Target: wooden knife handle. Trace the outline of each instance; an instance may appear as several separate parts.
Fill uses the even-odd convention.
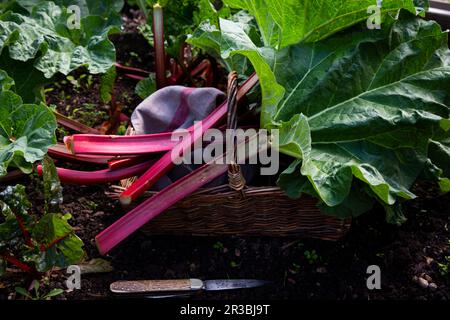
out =
[[[110,290],[115,293],[135,293],[158,292],[181,291],[188,291],[201,289],[201,286],[199,289],[196,279],[182,279],[178,280],[147,280],[125,281],[121,281],[115,282],[110,285]]]

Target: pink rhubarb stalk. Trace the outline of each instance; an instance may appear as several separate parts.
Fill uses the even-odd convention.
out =
[[[96,155],[75,155],[67,150],[66,146],[61,143],[57,143],[59,144],[53,146],[48,149],[48,154],[53,158],[69,161],[76,162],[81,162],[97,164],[107,164],[113,158],[112,156]]]
[[[23,272],[30,273],[30,272],[33,273],[37,271],[33,268],[20,261],[9,253],[0,253],[0,257],[6,261],[17,267],[23,271]]]
[[[150,160],[148,156],[134,156],[136,157],[124,158],[116,158],[108,162],[108,166],[110,170],[115,170],[132,166],[145,162],[149,161]]]
[[[138,75],[130,74],[127,74],[123,75],[131,79],[139,81],[146,79],[146,77]]]
[[[153,8],[153,27],[154,39],[155,61],[155,70],[156,84],[158,89],[163,88],[166,84],[166,76],[165,59],[166,59],[164,43],[164,25],[163,8],[159,4],[155,4]]]
[[[152,186],[174,166],[172,159],[173,152],[169,151],[161,158],[147,171],[127,189],[119,197],[121,203],[126,206],[136,199]],[[191,130],[191,139],[185,139],[176,146],[182,156],[194,143],[201,139],[205,131],[216,125],[227,113],[227,102],[225,101],[201,122],[201,130]],[[237,98],[238,102],[249,92],[258,81],[256,74],[252,74],[238,91]]]
[[[92,128],[72,119],[69,118],[55,111],[54,113],[58,123],[63,126],[65,127],[81,133],[90,134],[99,134],[100,132],[96,129]]]
[[[193,193],[206,184],[227,172],[228,168],[226,161],[227,155],[223,154],[212,161],[180,179],[145,201],[125,215],[98,235],[96,237],[97,246],[101,254],[105,254],[134,232],[167,209],[179,201]],[[246,154],[246,156],[252,157],[256,154],[249,154],[243,151],[255,141],[258,142],[258,135],[254,135],[246,142],[241,142],[237,147],[238,149],[237,154]],[[261,150],[268,144],[263,144],[259,141]],[[259,150],[250,150],[257,152]]]
[[[109,155],[117,156],[124,155],[135,155],[162,152],[170,150],[179,143],[171,140],[172,132],[165,133],[144,135],[121,136],[111,135],[90,135],[78,134],[71,136],[65,137],[64,141],[68,149],[74,154],[86,154]]]
[[[147,161],[130,167],[113,170],[109,169],[89,172],[73,170],[62,168],[57,168],[58,177],[62,183],[70,184],[83,185],[98,184],[114,182],[134,176],[140,174],[150,167],[154,161]],[[40,164],[37,169],[38,169],[38,174],[42,176],[42,167]]]
[[[124,66],[118,63],[116,63],[114,64],[117,69],[117,71],[121,72],[137,74],[148,76],[150,75],[150,72],[142,69],[132,67]]]

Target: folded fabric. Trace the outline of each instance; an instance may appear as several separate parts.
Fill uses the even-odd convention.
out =
[[[216,88],[191,88],[180,86],[170,86],[159,90],[144,100],[135,110],[132,115],[131,120],[133,126],[137,134],[148,134],[165,132],[169,132],[179,128],[185,129],[193,125],[195,121],[203,120],[217,105],[221,101],[225,98],[225,94]]]

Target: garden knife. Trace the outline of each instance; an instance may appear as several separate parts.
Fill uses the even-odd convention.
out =
[[[110,290],[114,293],[127,293],[131,294],[136,293],[172,292],[188,292],[204,290],[207,291],[217,291],[239,289],[253,288],[268,285],[269,281],[250,279],[241,279],[209,280],[203,281],[199,279],[181,279],[179,280],[147,280],[125,281],[121,281],[115,282],[110,285]]]

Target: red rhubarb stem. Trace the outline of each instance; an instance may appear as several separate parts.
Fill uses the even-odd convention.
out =
[[[205,59],[199,63],[191,72],[191,76],[193,77],[197,76],[201,74],[207,69],[211,67],[211,62],[207,59]]]
[[[123,76],[125,76],[131,79],[139,81],[146,79],[146,77],[132,74],[126,74]]]
[[[116,70],[127,73],[139,74],[145,76],[151,75],[150,74],[150,72],[145,70],[133,67],[124,66],[118,63],[115,63],[115,67],[118,69]]]
[[[100,132],[99,131],[95,129],[85,125],[79,122],[69,118],[55,111],[54,111],[57,121],[59,124],[65,127],[76,131],[81,133],[90,134],[100,134]]]
[[[125,168],[139,164],[150,160],[148,156],[134,156],[136,157],[126,158],[117,158],[112,160],[108,162],[108,166],[110,170],[115,170],[123,168]]]
[[[159,4],[155,4],[153,8],[153,27],[154,39],[155,61],[155,71],[156,83],[158,90],[164,87],[166,83],[166,76],[165,59],[166,59],[164,43],[164,27],[163,8]]]
[[[65,142],[68,149],[74,154],[91,154],[116,156],[125,155],[135,155],[162,152],[170,150],[176,145],[178,144],[178,141],[171,141],[172,133],[170,132],[165,133],[142,135],[121,136],[111,135],[88,135],[78,134],[64,138]]]
[[[139,178],[127,189],[120,195],[119,199],[123,205],[129,205],[132,201],[136,199],[152,186],[174,166],[173,159],[173,152],[169,151],[161,158],[147,171]],[[227,102],[225,101],[201,122],[201,130],[191,130],[191,139],[184,139],[176,148],[180,151],[180,155],[185,153],[196,142],[202,137],[204,132],[218,123],[227,113]],[[252,74],[242,86],[239,90],[237,96],[238,103],[245,96],[258,81],[256,74]]]
[[[2,258],[6,261],[17,267],[23,271],[29,273],[34,272],[34,271],[31,267],[20,261],[18,259],[11,255],[7,253],[2,253],[0,256]]]
[[[65,239],[74,232],[69,232],[63,236],[53,240],[47,245],[41,245],[40,247],[40,251],[43,252],[44,252],[52,248],[61,242]]]
[[[25,225],[25,223],[22,216],[16,214],[15,216],[18,223],[20,229],[23,235],[25,243],[28,247],[32,247],[33,245],[30,234]]]
[[[155,161],[147,161],[130,167],[113,170],[108,169],[90,172],[73,170],[62,168],[57,168],[58,177],[62,183],[68,184],[85,185],[98,184],[109,183],[117,181],[131,177],[142,173],[150,167]],[[42,167],[40,164],[37,169],[38,169],[38,174],[42,176]]]
[[[48,149],[48,154],[53,158],[69,161],[76,162],[80,162],[96,164],[106,164],[114,157],[105,155],[75,155],[67,150],[66,145],[59,143],[53,146]]]

